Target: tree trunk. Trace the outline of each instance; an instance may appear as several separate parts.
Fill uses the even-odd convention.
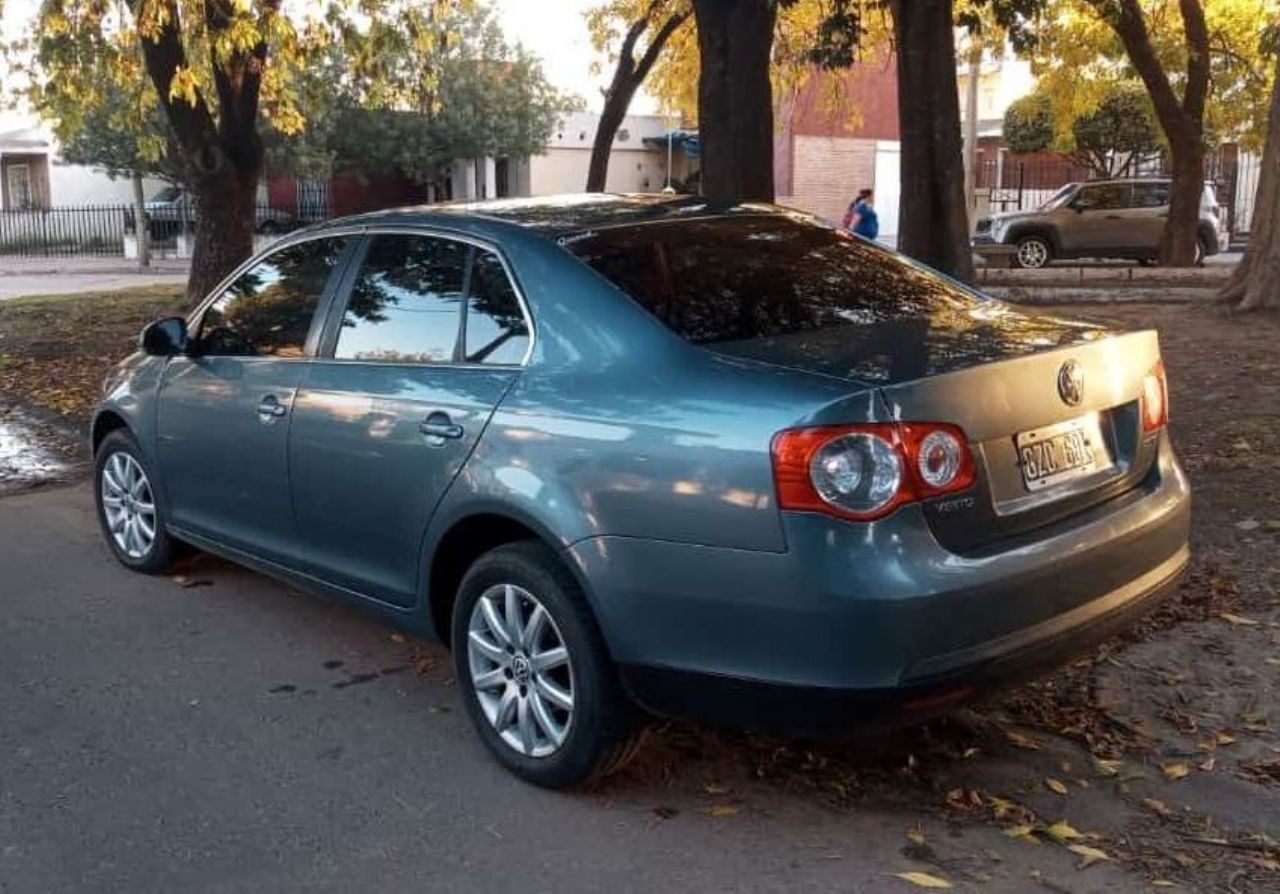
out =
[[[1276,79],[1270,103],[1267,133],[1258,186],[1255,194],[1254,215],[1250,231],[1250,242],[1244,258],[1223,291],[1222,298],[1238,303],[1238,309],[1244,311],[1265,308],[1280,309],[1280,56],[1276,64]]]
[[[773,164],[773,118],[770,61],[776,15],[775,0],[694,0],[693,5],[698,31],[700,74],[698,100],[699,134],[702,156],[701,180],[703,195],[715,202],[774,201]]]
[[[608,167],[612,144],[636,91],[645,80],[669,38],[688,18],[689,10],[685,9],[669,15],[654,35],[639,60],[634,57],[635,44],[649,24],[649,19],[661,4],[661,0],[653,0],[642,19],[631,24],[620,48],[618,62],[610,85],[605,95],[605,100],[593,145],[586,185],[586,192],[601,192],[606,188]]]
[[[142,178],[140,174],[135,173],[131,176],[133,195],[133,206],[135,234],[138,262],[141,269],[149,268],[151,260],[150,251],[150,226],[147,216]]]
[[[898,250],[963,281],[974,278],[964,191],[964,174],[958,92],[955,88],[956,58],[951,0],[893,0],[892,5],[897,52],[898,96],[901,148],[901,182]]]
[[[1194,266],[1199,232],[1200,211],[1205,182],[1204,172],[1205,149],[1200,135],[1197,131],[1193,136],[1184,134],[1177,140],[1170,138],[1172,177],[1169,214],[1161,238],[1159,251],[1162,264],[1170,266]]]
[[[191,184],[198,208],[190,271],[186,293],[187,302],[191,305],[198,303],[224,278],[252,253],[257,189],[259,169],[243,170],[226,165],[216,171],[195,177]]]

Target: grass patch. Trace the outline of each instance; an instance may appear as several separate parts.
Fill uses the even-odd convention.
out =
[[[139,332],[150,320],[182,310],[183,286],[154,284],[116,291],[87,292],[65,295],[36,295],[0,301],[0,399],[26,404],[61,414],[76,425],[87,423],[91,410],[101,396],[101,384],[108,369],[135,349]]]

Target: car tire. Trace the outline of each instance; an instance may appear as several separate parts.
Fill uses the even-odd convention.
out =
[[[1194,266],[1201,267],[1205,265],[1205,260],[1209,252],[1208,246],[1203,236],[1198,236],[1196,242]]]
[[[635,754],[641,732],[638,712],[624,694],[594,618],[574,577],[547,547],[533,540],[506,544],[481,556],[464,575],[454,606],[451,631],[456,676],[466,710],[480,737],[498,762],[525,780],[543,787],[561,790],[617,771]],[[563,649],[564,663],[551,665],[560,653]],[[533,631],[538,613],[542,612],[539,630]]]
[[[126,429],[117,429],[106,436],[97,449],[94,460],[94,490],[98,521],[104,537],[115,558],[125,567],[141,573],[158,574],[168,571],[179,556],[179,543],[167,532],[167,511],[154,486],[155,476],[132,435]]]
[[[1015,244],[1015,263],[1022,269],[1040,269],[1048,265],[1053,257],[1053,248],[1047,237],[1040,235],[1028,235],[1017,240]]]

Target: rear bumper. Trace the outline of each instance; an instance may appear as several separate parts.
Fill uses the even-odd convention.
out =
[[[1190,513],[1189,486],[1164,435],[1152,475],[1138,490],[1073,516],[1013,545],[974,555],[957,555],[938,545],[918,508],[910,505],[871,525],[841,522],[817,514],[783,513],[788,551],[767,553],[627,538],[590,538],[571,547],[612,654],[636,700],[653,711],[751,726],[776,725],[797,729],[822,728],[855,710],[859,720],[936,710],[982,690],[1044,671],[1117,631],[1170,590],[1186,563]]]
[[[910,668],[901,684],[885,688],[831,688],[787,685],[642,665],[626,665],[621,668],[624,684],[636,702],[654,713],[698,719],[726,726],[816,734],[842,732],[855,725],[860,727],[917,722],[1057,667],[1135,622],[1175,589],[1190,556],[1186,547],[1144,577],[1064,615],[1006,637],[979,644]]]

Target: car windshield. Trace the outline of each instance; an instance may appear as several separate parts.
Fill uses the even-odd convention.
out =
[[[991,311],[994,303],[917,264],[842,231],[795,216],[776,214],[712,217],[607,228],[562,239],[567,249],[625,292],[688,342],[706,345],[769,339],[826,329],[929,320]]]
[[[1054,210],[1064,204],[1074,192],[1078,184],[1073,183],[1065,185],[1061,188],[1037,209],[1042,212]]]
[[[171,186],[162,189],[153,195],[150,201],[156,203],[171,203],[176,201],[181,195],[181,190],[179,187]]]

